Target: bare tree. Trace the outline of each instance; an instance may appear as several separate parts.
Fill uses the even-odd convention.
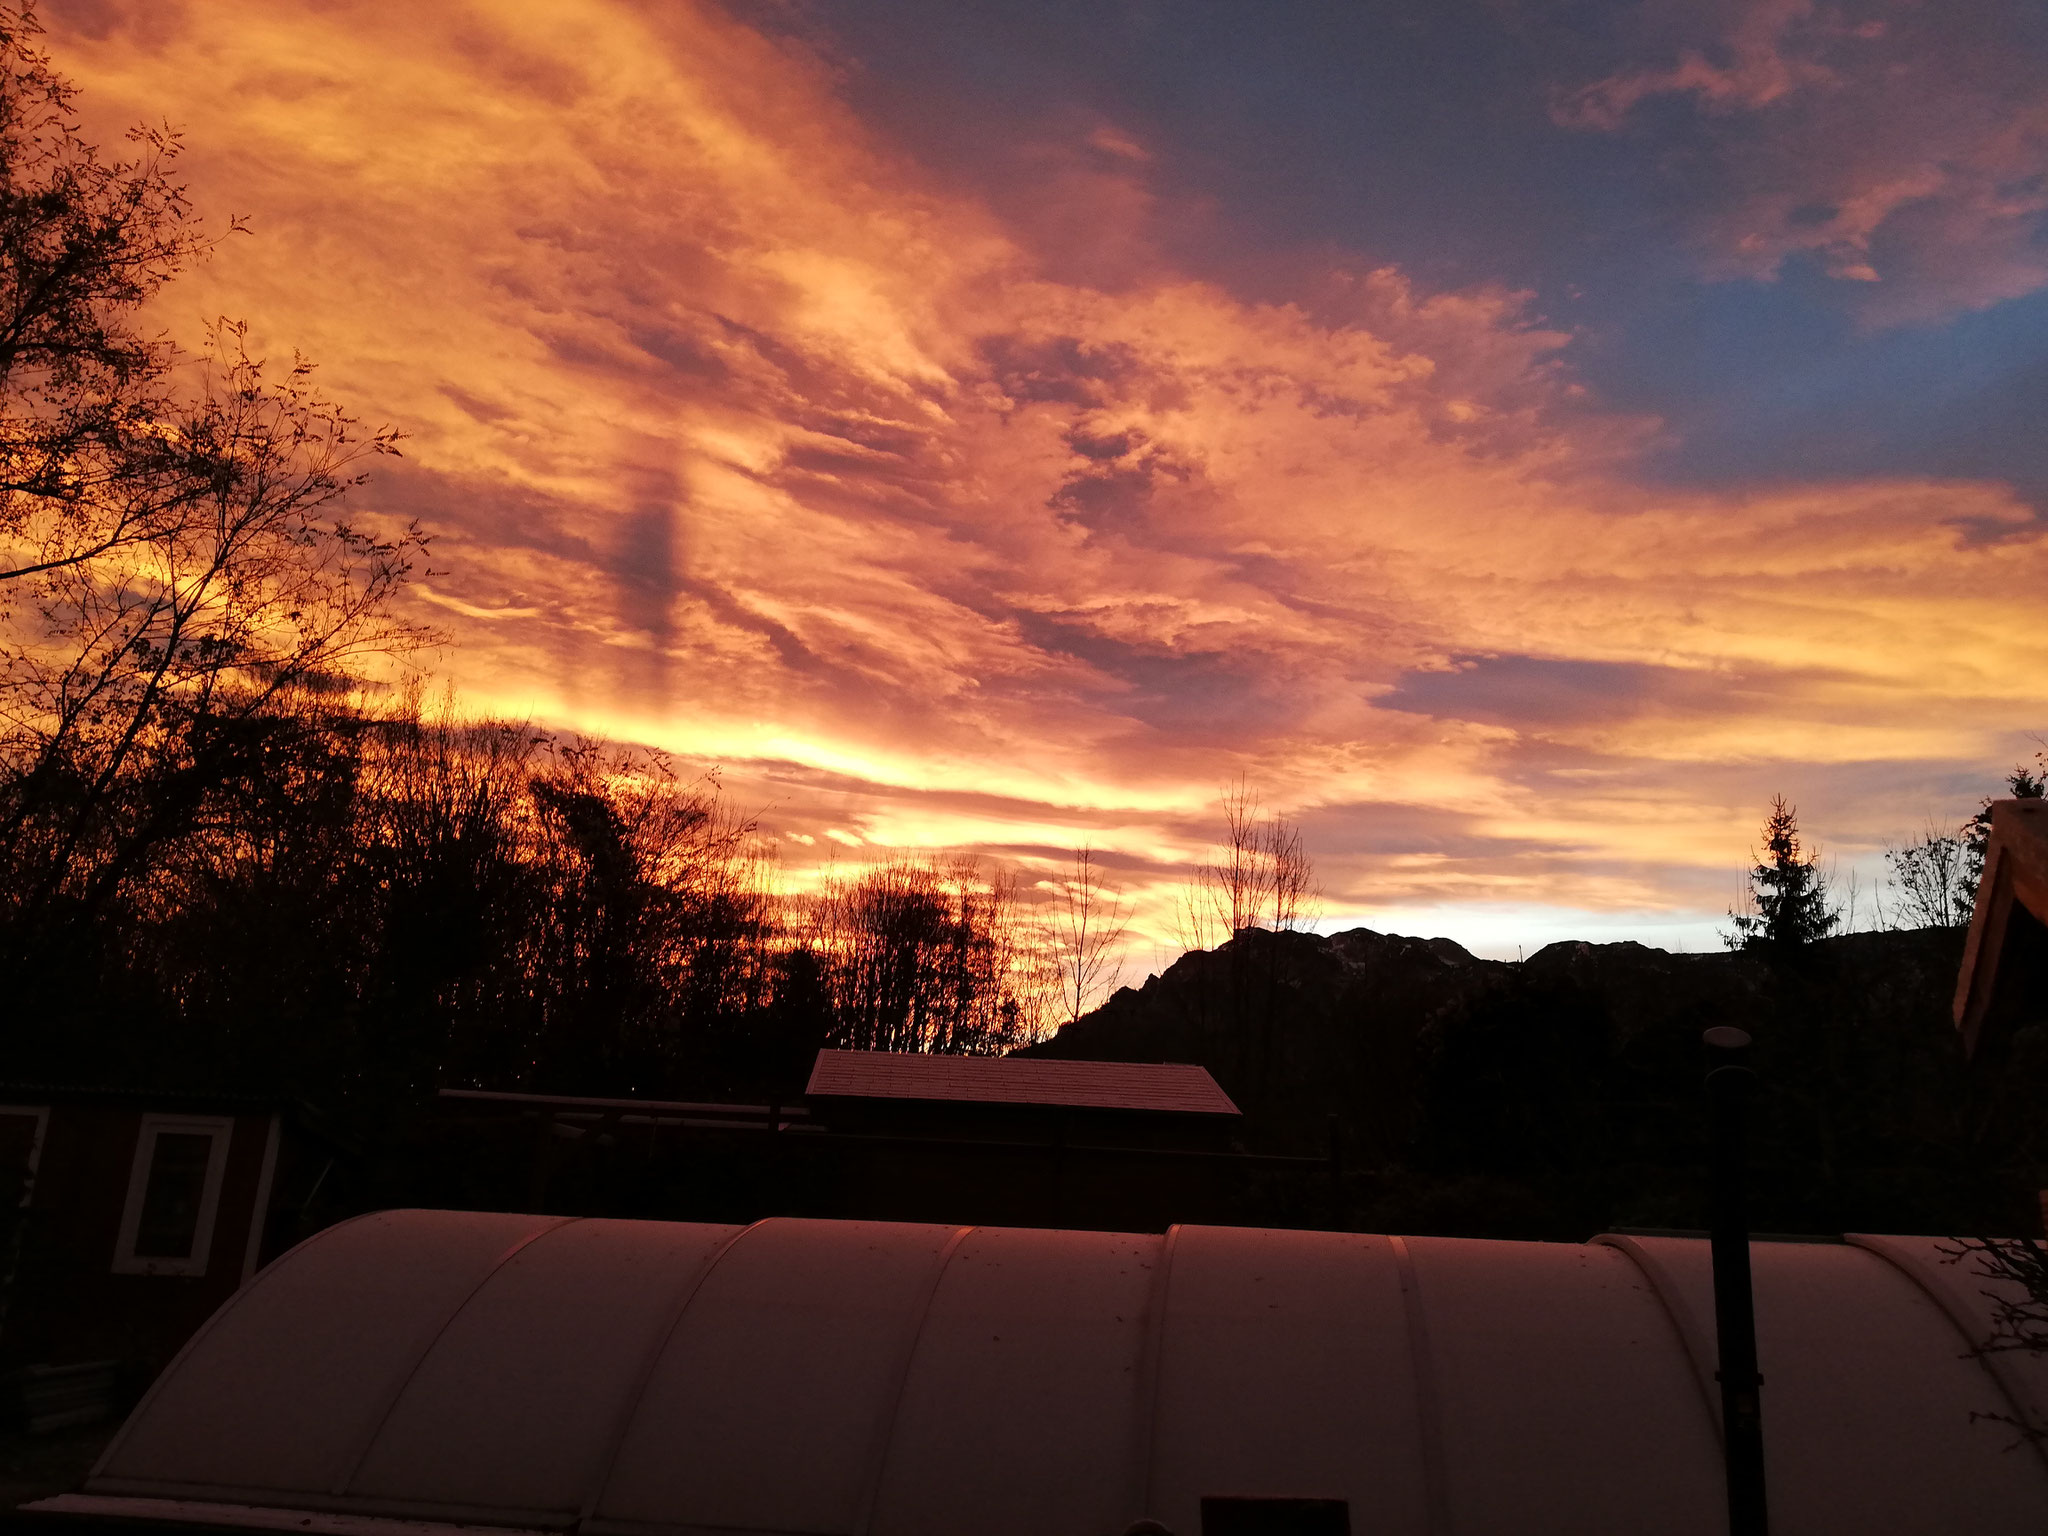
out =
[[[1283,972],[1289,963],[1281,943],[1259,940],[1255,931],[1267,927],[1275,934],[1294,930],[1314,920],[1320,895],[1299,827],[1276,815],[1262,815],[1260,798],[1241,777],[1225,787],[1221,797],[1223,834],[1212,856],[1197,867],[1176,903],[1176,926],[1183,950],[1210,949],[1223,940],[1223,983],[1213,998],[1205,992],[1198,1003],[1206,1028],[1221,1029],[1234,1043],[1246,1082],[1256,1093],[1269,1081],[1280,1052],[1281,1018],[1288,989]]]
[[[1220,799],[1224,831],[1213,856],[1199,865],[1176,905],[1176,926],[1183,949],[1200,949],[1264,924],[1277,931],[1291,930],[1315,919],[1320,892],[1298,826],[1275,815],[1262,817],[1260,798],[1241,777],[1225,788]]]
[[[1887,882],[1896,892],[1892,908],[1898,926],[1906,928],[1964,927],[1969,923],[1974,895],[1974,882],[1969,878],[1967,848],[1963,836],[1945,832],[1930,823],[1916,842],[1886,848],[1884,856],[1889,869]]]
[[[136,872],[148,851],[247,770],[263,736],[256,724],[296,693],[344,691],[367,658],[423,644],[424,633],[391,617],[390,606],[425,546],[416,527],[386,539],[330,515],[334,503],[359,482],[362,457],[395,451],[390,433],[357,434],[353,420],[317,395],[303,360],[275,383],[243,349],[240,328],[222,328],[197,403],[163,429],[176,448],[166,474],[184,486],[177,508],[116,554],[52,558],[25,579],[34,609],[0,638],[0,846],[8,850],[14,896],[31,911],[65,887],[92,904]],[[60,508],[22,531],[31,549],[70,550],[77,526]]]
[[[1272,891],[1272,864],[1259,816],[1261,803],[1242,777],[1226,788],[1220,800],[1225,829],[1219,856],[1208,866],[1208,876],[1219,916],[1233,935],[1257,924]]]
[[[177,415],[171,378],[178,356],[168,339],[137,328],[139,308],[185,265],[213,247],[170,173],[180,148],[176,134],[156,127],[131,130],[132,157],[108,159],[79,135],[74,112],[75,86],[55,73],[38,43],[42,30],[30,6],[0,6],[0,420],[0,588],[70,562],[105,558],[157,534],[164,519],[178,520],[192,485],[179,471],[180,447],[162,428]]]
[[[1060,985],[1059,1010],[1067,1024],[1078,1020],[1098,997],[1114,989],[1123,969],[1122,943],[1128,927],[1129,909],[1119,889],[1103,880],[1092,849],[1084,843],[1074,854],[1070,873],[1059,884],[1059,895],[1051,925],[1051,947]]]
[[[1274,931],[1290,931],[1314,921],[1319,914],[1321,891],[1315,880],[1313,864],[1304,848],[1300,827],[1275,817],[1269,818],[1263,830],[1263,845],[1268,867],[1266,885],[1270,900],[1269,913]]]
[[[1198,868],[1192,877],[1175,892],[1173,915],[1175,941],[1182,953],[1211,949],[1219,942],[1215,912],[1202,870]]]
[[[303,359],[280,376],[249,355],[242,327],[220,323],[196,360],[139,326],[140,307],[209,246],[170,171],[179,146],[168,130],[137,130],[133,158],[106,160],[76,132],[72,86],[52,71],[31,9],[0,5],[0,912],[16,941],[32,945],[56,899],[87,915],[145,870],[154,851],[210,816],[310,721],[310,701],[344,695],[371,654],[407,649],[428,637],[393,618],[392,603],[425,547],[417,527],[381,534],[335,515],[368,456],[395,452],[395,433],[366,431],[318,394]]]
[[[1016,878],[1005,871],[985,876],[972,859],[897,858],[835,880],[812,903],[800,942],[815,955],[833,1009],[832,1042],[854,1049],[998,1054],[1042,1036],[1046,989],[1041,954],[1022,920]]]
[[[973,859],[957,860],[951,877],[959,920],[958,941],[948,953],[948,979],[954,998],[947,1034],[938,1048],[974,1054],[998,1054],[1044,1038],[1053,979],[1038,926],[1025,920],[1021,878],[1013,868],[1000,867],[985,875]]]

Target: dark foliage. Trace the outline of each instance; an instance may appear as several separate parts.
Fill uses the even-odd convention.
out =
[[[1973,816],[1952,831],[1931,823],[1917,840],[1885,850],[1893,899],[1885,920],[1898,927],[1968,927],[1988,852],[1993,799],[1986,798]],[[2048,794],[2048,753],[2037,758],[2038,770],[2016,764],[2004,781],[2005,794],[2010,798],[2033,799]]]
[[[687,781],[661,756],[560,741],[503,723],[465,724],[408,706],[375,714],[336,699],[297,695],[251,720],[234,791],[154,840],[145,873],[99,896],[9,909],[0,933],[0,981],[23,1006],[14,1071],[284,1092],[343,1108],[368,1129],[419,1107],[441,1086],[670,1097],[790,1091],[819,1045],[990,1052],[1026,1042],[1036,1029],[1028,950],[1009,888],[966,865],[897,863],[857,874],[806,900],[775,897],[748,823],[724,809],[715,779]],[[132,768],[122,788],[144,816],[179,789],[175,775]]]
[[[998,1054],[1037,1038],[1047,977],[1031,975],[1042,964],[1020,920],[1015,880],[1002,874],[986,880],[973,861],[899,858],[829,883],[821,897],[801,909],[792,947],[804,954],[813,982],[832,998],[828,1044],[847,1049]]]

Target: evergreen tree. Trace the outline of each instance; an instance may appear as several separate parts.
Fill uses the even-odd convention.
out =
[[[1763,858],[1750,870],[1750,900],[1754,911],[1729,913],[1735,930],[1723,939],[1733,949],[1761,948],[1783,952],[1794,950],[1826,936],[1841,921],[1829,902],[1826,881],[1813,856],[1802,849],[1795,808],[1778,794],[1763,828]]]

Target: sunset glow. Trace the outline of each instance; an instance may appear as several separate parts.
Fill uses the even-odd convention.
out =
[[[1710,944],[1772,792],[1794,799],[1813,838],[1868,879],[1881,845],[1968,813],[2044,729],[2047,458],[2036,464],[2048,309],[2048,53],[2011,46],[2022,7],[1992,0],[1968,27],[1906,2],[1616,6],[1612,32],[1571,41],[1504,6],[1459,13],[1517,60],[1507,78],[1446,78],[1431,153],[1468,166],[1425,194],[1406,139],[1336,133],[1216,86],[1216,23],[1162,23],[1137,5],[1072,41],[1147,79],[1185,57],[1176,97],[1115,93],[1058,51],[973,55],[937,9],[850,5],[831,28],[796,9],[591,0],[417,5],[379,0],[50,0],[50,39],[103,143],[143,119],[180,128],[195,206],[251,225],[166,293],[160,323],[187,337],[218,313],[247,318],[259,349],[314,358],[329,393],[408,440],[359,495],[362,509],[434,532],[432,568],[406,601],[451,641],[430,663],[466,708],[662,748],[721,773],[800,887],[824,860],[947,847],[1049,871],[1086,841],[1138,899],[1146,943],[1170,938],[1172,891],[1213,834],[1218,787],[1240,776],[1304,828],[1331,921],[1457,936],[1496,954],[1570,935]],[[1308,58],[1320,45],[1307,11],[1276,8],[1273,35]],[[1067,11],[991,13],[1039,38]],[[1317,191],[1349,176],[1363,187],[1354,214]],[[931,46],[912,68],[901,37],[930,21]]]

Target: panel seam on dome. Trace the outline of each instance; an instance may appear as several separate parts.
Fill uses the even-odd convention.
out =
[[[633,1384],[623,1402],[597,1473],[570,1529],[578,1532],[592,1519],[607,1490],[625,1442],[636,1420],[643,1400],[669,1344],[707,1278],[741,1240],[774,1218],[764,1218],[733,1231],[698,1267],[695,1276],[679,1291],[662,1326],[653,1331],[654,1337]]]
[[[853,1528],[862,1533],[871,1532],[895,1437],[896,1426],[926,1322],[943,1277],[958,1249],[978,1226],[962,1226],[956,1229],[935,1257],[917,1305],[908,1341],[900,1355],[894,1375],[893,1390],[889,1393],[887,1411],[870,1458],[870,1467],[855,1513]]]
[[[343,1229],[388,1213],[370,1212],[347,1219],[304,1238],[238,1288],[225,1303],[215,1310],[153,1381],[95,1461],[85,1480],[86,1485],[103,1476],[129,1435],[132,1427],[141,1421],[154,1400],[179,1373],[186,1359],[198,1351],[211,1332],[239,1307],[258,1285],[268,1285],[290,1261],[311,1247]]]
[[[1667,1285],[1657,1262],[1636,1246],[1632,1239],[1616,1234],[1602,1234],[1591,1239],[1589,1246],[1607,1247],[1623,1254],[1642,1276],[1677,1335],[1698,1386],[1717,1450],[1725,1454],[1725,1428],[1718,1385],[1717,1340],[1708,1340],[1674,1285]]]
[[[556,1218],[510,1244],[447,1312],[388,1392],[357,1445],[345,1471],[330,1488],[336,1498],[347,1494],[420,1367],[455,1321],[487,1283],[521,1252],[538,1240],[583,1219],[572,1217]]]
[[[1434,1360],[1413,1257],[1404,1238],[1389,1234],[1387,1240],[1394,1256],[1405,1315],[1423,1461],[1426,1530],[1433,1536],[1450,1536],[1451,1528],[1448,1482],[1442,1443],[1442,1418],[1435,1388]]]
[[[1928,1299],[1961,1338],[1967,1355],[1989,1379],[2020,1422],[2021,1436],[2048,1470],[2048,1446],[2038,1434],[2029,1432],[2029,1421],[2038,1424],[2042,1415],[2024,1390],[2013,1383],[1992,1352],[1983,1348],[1972,1335],[1972,1331],[1944,1291],[1917,1272],[1919,1262],[1893,1254],[1874,1237],[1855,1234],[1844,1234],[1845,1244],[1874,1257],[1885,1267],[1908,1281],[1921,1294]]]
[[[310,1507],[256,1506],[186,1498],[109,1496],[67,1493],[26,1506],[31,1512],[120,1521],[125,1526],[137,1521],[174,1522],[178,1528],[304,1531],[309,1528],[326,1536],[446,1536],[544,1536],[543,1528],[362,1514]]]
[[[1153,1279],[1151,1315],[1147,1321],[1147,1333],[1141,1364],[1144,1376],[1139,1393],[1142,1429],[1138,1447],[1137,1488],[1138,1506],[1133,1518],[1149,1518],[1153,1507],[1154,1481],[1157,1457],[1158,1411],[1167,1316],[1174,1260],[1183,1226],[1177,1223],[1169,1226],[1161,1244],[1158,1273]]]

